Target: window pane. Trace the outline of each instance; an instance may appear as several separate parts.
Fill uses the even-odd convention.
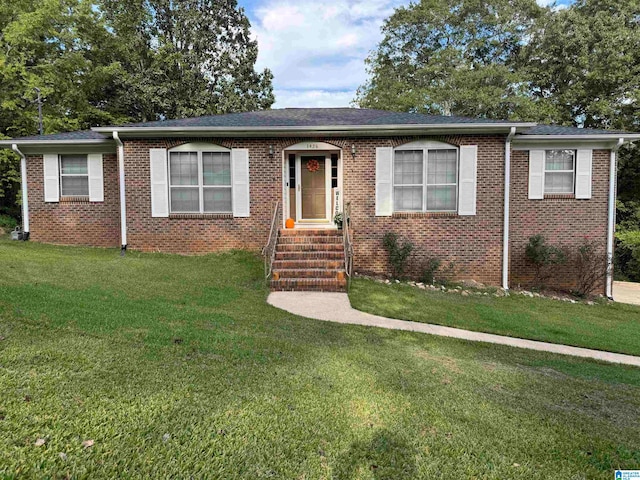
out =
[[[172,152],[170,155],[170,181],[171,185],[198,185],[198,176],[197,153],[193,152]]]
[[[427,210],[432,211],[454,211],[456,208],[456,186],[427,186]]]
[[[61,176],[61,196],[89,196],[88,180],[88,176]]]
[[[192,212],[199,213],[199,188],[171,188],[171,212]]]
[[[546,170],[573,170],[574,156],[574,152],[570,150],[546,150]]]
[[[229,213],[232,211],[231,196],[231,187],[227,188],[204,188],[203,194],[204,196],[204,212],[225,213]]]
[[[203,153],[203,181],[204,185],[231,185],[230,153]]]
[[[394,182],[396,185],[417,184],[423,184],[423,161],[421,149],[416,151],[395,151],[394,170]]]
[[[423,207],[422,203],[423,201],[423,187],[394,187],[394,211],[420,211]]]
[[[457,150],[430,150],[428,153],[427,178],[427,184],[453,184],[457,183]]]
[[[87,159],[86,155],[62,155],[61,158],[61,174],[77,174],[84,175],[88,174]]]
[[[573,182],[573,173],[569,172],[568,173],[560,172],[547,172],[545,175],[545,193],[565,193],[570,194],[574,193]]]

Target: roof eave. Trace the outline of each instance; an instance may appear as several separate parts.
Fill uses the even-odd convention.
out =
[[[76,145],[115,145],[114,141],[108,138],[103,139],[78,139],[56,140],[38,140],[28,139],[30,140],[12,139],[0,140],[0,146],[5,146],[9,148],[14,144],[24,146],[34,146],[57,145],[67,145],[71,144]]]
[[[520,142],[531,141],[563,140],[592,140],[596,141],[603,140],[617,141],[620,137],[628,141],[640,140],[640,134],[624,133],[610,133],[608,134],[590,134],[568,135],[517,135],[513,140],[514,143]]]
[[[536,123],[506,123],[502,124],[484,123],[469,124],[465,123],[452,124],[409,125],[353,126],[339,126],[334,125],[310,127],[290,126],[268,127],[112,127],[94,127],[93,131],[104,134],[110,134],[116,130],[121,136],[151,137],[166,136],[228,136],[249,137],[272,136],[308,135],[342,135],[346,134],[359,135],[391,135],[416,134],[423,133],[427,134],[471,132],[476,133],[508,133],[513,126],[519,131],[534,127]]]

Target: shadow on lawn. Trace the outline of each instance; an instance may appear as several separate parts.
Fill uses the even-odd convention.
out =
[[[416,474],[415,458],[417,453],[406,441],[397,434],[387,429],[378,429],[373,435],[369,441],[359,440],[352,443],[347,451],[338,457],[334,469],[334,478],[344,480],[361,477],[362,471],[371,471],[374,479],[395,479],[414,478]]]

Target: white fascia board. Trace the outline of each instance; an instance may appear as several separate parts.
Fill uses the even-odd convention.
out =
[[[348,134],[364,136],[369,135],[435,134],[458,133],[509,133],[512,127],[519,129],[525,129],[534,127],[536,123],[495,124],[491,123],[460,123],[456,124],[406,125],[389,125],[373,126],[365,125],[301,127],[297,126],[293,127],[284,126],[280,127],[121,127],[96,127],[92,129],[99,133],[110,133],[117,130],[121,136],[151,137],[166,136],[233,136],[256,137],[268,135],[273,136],[308,135],[339,135]]]

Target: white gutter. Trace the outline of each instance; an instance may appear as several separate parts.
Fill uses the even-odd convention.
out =
[[[521,122],[517,123],[475,123],[429,124],[372,125],[337,125],[315,126],[268,126],[264,127],[244,126],[239,127],[191,126],[160,126],[139,127],[135,126],[127,127],[95,127],[91,130],[100,133],[111,133],[116,130],[121,134],[143,134],[148,135],[191,134],[242,135],[240,136],[274,134],[311,134],[315,133],[328,134],[358,133],[363,134],[430,132],[470,131],[475,132],[480,130],[492,133],[500,133],[513,127],[524,129],[535,127],[536,123]]]
[[[119,172],[119,184],[120,204],[121,226],[121,252],[123,255],[127,247],[127,232],[126,209],[125,180],[124,157],[124,146],[117,131],[113,131],[113,138],[117,145],[117,153]]]
[[[610,157],[609,183],[608,216],[607,254],[606,296],[613,301],[613,256],[616,210],[617,166],[617,153],[619,149],[625,142],[625,138],[619,138],[617,145],[611,150]]]
[[[516,128],[512,127],[510,132],[505,141],[505,163],[504,186],[504,210],[503,233],[503,254],[502,277],[502,285],[505,290],[509,290],[509,240],[510,218],[510,188],[511,166],[511,141],[516,133]]]
[[[23,234],[23,239],[27,241],[30,232],[29,221],[28,194],[26,156],[20,151],[17,144],[13,144],[11,149],[21,157],[21,176],[22,198],[22,206]]]
[[[528,140],[613,140],[622,134],[610,133],[612,134],[591,134],[569,135],[534,135],[520,134],[514,139],[514,143],[526,142]],[[636,140],[640,139],[640,134],[629,134],[625,133],[624,136],[627,140]]]

